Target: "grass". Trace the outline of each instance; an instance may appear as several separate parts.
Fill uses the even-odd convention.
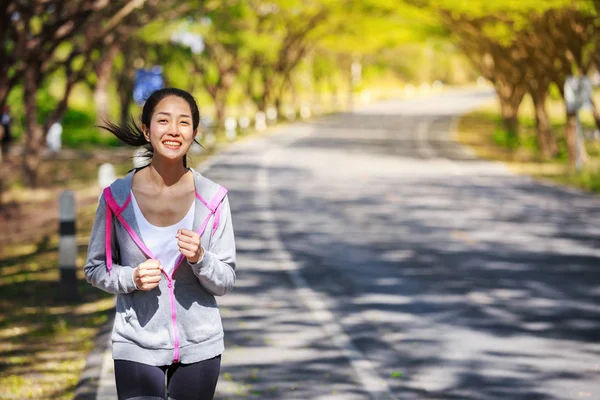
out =
[[[498,104],[493,102],[462,117],[458,124],[456,138],[462,143],[472,148],[480,158],[503,162],[514,172],[518,174],[525,174],[541,180],[593,192],[600,193],[600,140],[586,140],[586,149],[590,160],[580,171],[576,171],[568,165],[565,138],[565,115],[564,106],[561,101],[551,99],[548,103],[548,110],[551,117],[552,131],[557,140],[559,153],[556,157],[550,160],[545,160],[540,156],[535,135],[535,120],[533,116],[533,107],[530,101],[525,101],[519,112],[520,127],[517,142],[511,140],[502,128]],[[594,131],[594,124],[590,111],[582,113],[581,118],[584,131]]]
[[[38,243],[22,243],[6,247],[0,263],[0,373],[0,399],[71,399],[87,356],[93,345],[93,340],[99,327],[107,320],[114,303],[112,296],[94,288],[85,281],[82,270],[78,270],[78,286],[79,300],[71,304],[59,299],[58,292],[59,271],[58,266],[58,235],[53,235]],[[83,265],[87,246],[87,237],[95,211],[95,205],[90,205],[78,211],[78,248],[77,265]]]

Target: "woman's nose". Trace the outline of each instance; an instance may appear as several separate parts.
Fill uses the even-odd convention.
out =
[[[179,135],[178,127],[176,122],[171,122],[169,125],[169,127],[168,134],[173,135]]]

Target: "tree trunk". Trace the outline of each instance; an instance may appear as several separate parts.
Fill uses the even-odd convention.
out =
[[[122,87],[119,95],[120,105],[120,117],[121,125],[124,126],[128,123],[130,115],[129,114],[129,108],[131,103],[133,99],[132,88],[128,87],[124,89]]]
[[[506,100],[500,99],[501,115],[503,123],[505,129],[509,135],[517,135],[519,127],[518,114],[518,106],[511,102]]]
[[[289,74],[282,77],[278,90],[276,94],[273,102],[279,116],[285,115],[285,111],[283,108],[284,102],[283,100],[285,93],[286,88],[289,87],[293,93],[294,90]]]
[[[510,144],[516,146],[518,143],[518,134],[519,128],[518,111],[526,91],[520,89],[513,85],[506,84],[496,85],[496,91],[500,104],[502,121],[503,121],[504,128],[507,133]]]
[[[536,126],[537,140],[538,146],[544,159],[548,159],[553,157],[558,153],[558,149],[556,140],[552,133],[550,120],[545,106],[547,94],[547,91],[539,91],[535,90],[531,94],[535,109]]]
[[[266,112],[266,105],[265,96],[264,95],[257,97],[254,102],[258,110],[258,111],[265,112]]]
[[[7,77],[5,78],[0,78],[0,109],[3,108],[6,103],[11,87],[10,89],[8,79]]]
[[[215,106],[215,120],[216,118],[215,125],[216,127],[220,127],[224,126],[225,113],[226,109],[226,93],[226,89],[221,88],[217,88],[213,97],[213,101]]]
[[[267,106],[268,101],[270,97],[272,89],[270,81],[264,81],[263,93],[260,96],[258,101],[257,106],[260,111],[266,112]]]
[[[94,94],[95,106],[96,104],[97,125],[102,125],[104,121],[109,120],[109,98],[108,89],[111,79],[114,58],[117,53],[119,47],[114,43],[96,67],[97,82],[95,87]]]
[[[284,115],[283,104],[281,98],[282,97],[281,95],[277,95],[274,100],[274,106],[277,111],[277,115],[279,116]]]
[[[2,167],[3,161],[4,152],[4,148],[1,144],[5,133],[3,125],[0,125],[0,168]],[[1,189],[2,181],[0,178],[0,197],[1,195]],[[1,200],[0,203],[1,205]]]
[[[596,106],[595,101],[594,103],[593,99],[590,99],[593,115],[597,129],[600,130],[600,112]]]
[[[25,182],[28,186],[33,187],[37,186],[37,174],[41,159],[45,136],[41,126],[37,120],[37,85],[38,81],[36,67],[31,67],[26,69],[23,81],[26,122],[25,126],[26,130],[26,136],[25,147],[23,155],[23,166]]]
[[[262,83],[262,93],[258,97],[256,104],[258,109],[263,112],[266,112],[267,105],[271,99],[272,94],[274,87],[275,82],[273,76],[277,72],[273,71],[269,72],[264,68],[260,71],[260,75]]]
[[[133,74],[135,73],[126,66],[124,66],[124,70],[120,71],[117,80],[117,89],[120,105],[120,122],[123,127],[128,121],[130,116],[129,111],[130,106],[133,101]]]
[[[567,112],[566,130],[565,133],[567,149],[568,160],[571,167],[575,168],[577,160],[577,115],[574,113]]]

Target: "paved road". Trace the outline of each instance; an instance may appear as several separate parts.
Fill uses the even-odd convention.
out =
[[[357,113],[330,116],[311,123],[283,127],[269,139],[251,139],[219,157],[205,174],[229,188],[239,251],[238,282],[235,291],[219,300],[226,332],[226,350],[217,398],[222,399],[521,399],[600,399],[600,308],[599,237],[600,198],[539,184],[510,174],[502,165],[481,161],[451,140],[455,116],[490,98],[480,92],[454,92],[427,99],[393,102],[366,108]],[[113,398],[110,363],[107,356],[98,399]]]

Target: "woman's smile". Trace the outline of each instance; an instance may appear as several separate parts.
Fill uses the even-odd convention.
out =
[[[181,146],[183,144],[179,141],[170,140],[166,140],[161,143],[166,147],[166,148],[174,150],[178,150]]]

